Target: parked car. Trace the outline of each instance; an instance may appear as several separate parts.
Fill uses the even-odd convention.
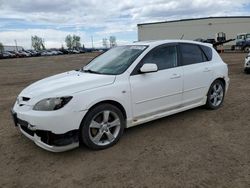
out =
[[[26,50],[26,53],[28,53],[33,57],[39,56],[40,54],[40,53],[34,50]]]
[[[30,53],[25,51],[26,50],[22,50],[18,52],[23,55],[25,57],[30,57],[32,55]]]
[[[57,50],[57,55],[64,55],[62,54],[64,53],[59,50]]]
[[[6,51],[3,53],[3,57],[6,58],[13,58],[17,56],[15,54],[8,51]]]
[[[72,52],[70,53],[75,54],[79,54],[81,52],[75,49],[70,51]]]
[[[60,49],[60,51],[64,54],[69,54],[69,50],[65,49]]]
[[[81,53],[85,53],[86,52],[84,48],[81,48],[77,50]]]
[[[11,51],[10,53],[14,54],[16,58],[20,58],[25,56],[23,54],[18,52],[19,51]]]
[[[128,45],[113,48],[92,60],[89,64],[77,71],[73,70],[50,77],[34,83],[23,90],[18,96],[12,111],[15,124],[23,134],[32,140],[39,146],[49,151],[58,152],[68,150],[77,147],[82,143],[92,149],[105,149],[117,143],[123,133],[124,129],[196,107],[205,105],[209,109],[218,109],[222,105],[229,83],[228,68],[211,44],[181,40],[167,40],[163,41],[139,42]]]
[[[41,56],[52,56],[54,54],[52,52],[48,50],[43,50],[45,51],[41,52]]]
[[[3,51],[2,56],[3,59],[10,58],[11,57],[9,53],[4,52]]]
[[[250,54],[249,52],[245,59],[244,68],[245,73],[250,74]]]

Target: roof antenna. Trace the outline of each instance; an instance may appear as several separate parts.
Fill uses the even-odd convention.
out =
[[[181,41],[183,39],[184,35],[183,33],[180,39]]]

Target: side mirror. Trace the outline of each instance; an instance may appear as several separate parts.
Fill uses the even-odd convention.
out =
[[[151,64],[145,64],[140,68],[140,72],[143,73],[157,72],[158,70],[158,69],[157,65],[152,63],[153,64],[149,63]]]

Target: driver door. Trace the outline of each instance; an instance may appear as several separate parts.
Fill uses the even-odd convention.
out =
[[[178,66],[178,61],[177,46],[173,44],[174,45],[165,45],[157,47],[150,51],[135,68],[130,77],[130,82],[132,101],[133,110],[133,114],[134,118],[138,120],[150,116],[163,112],[172,110],[180,107],[182,102],[183,74],[182,67]],[[155,63],[158,67],[158,71],[149,73],[141,73],[140,69],[142,65],[147,63]]]

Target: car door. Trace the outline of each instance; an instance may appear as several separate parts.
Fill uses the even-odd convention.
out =
[[[183,43],[179,45],[180,47],[181,61],[183,68],[183,79],[184,83],[183,92],[183,106],[186,106],[198,103],[202,101],[206,95],[208,89],[211,82],[211,78],[213,77],[213,73],[211,67],[211,62],[209,62],[205,54],[202,49],[199,45],[186,43]]]
[[[149,52],[136,67],[132,73],[130,77],[130,82],[132,101],[134,119],[138,119],[143,118],[163,112],[169,110],[177,108],[181,105],[183,83],[182,76],[183,75],[182,68],[178,66],[178,61],[177,46],[173,44],[174,45],[165,45],[157,47]],[[158,71],[149,73],[140,73],[140,69],[142,65],[147,63],[155,63],[158,67]]]

